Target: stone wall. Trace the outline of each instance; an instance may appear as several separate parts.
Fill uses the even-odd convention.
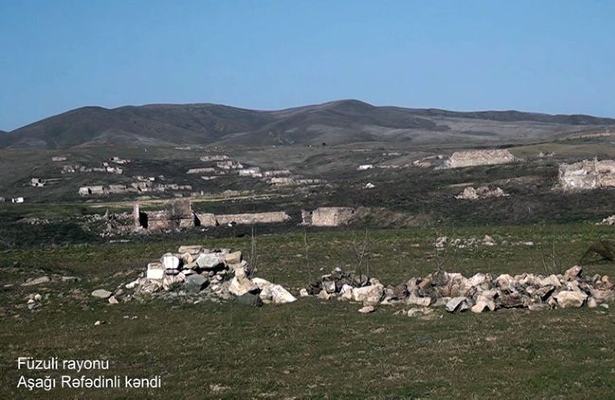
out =
[[[284,211],[277,211],[275,212],[249,213],[241,214],[234,214],[216,215],[215,218],[218,225],[223,225],[231,223],[240,224],[274,223],[281,223],[290,220],[290,216]]]
[[[615,187],[615,160],[605,160],[601,161],[595,160],[585,160],[571,164],[561,164],[559,168],[559,184],[562,189],[567,191],[582,190],[588,190],[611,187]]]
[[[489,165],[509,163],[515,161],[515,157],[507,150],[503,149],[499,149],[495,150],[476,150],[460,151],[453,153],[446,163],[446,168],[459,168],[472,166]]]

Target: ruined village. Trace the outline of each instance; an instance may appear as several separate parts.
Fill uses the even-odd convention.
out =
[[[528,364],[528,357],[560,358],[557,347],[538,347],[556,335],[571,347],[582,337],[603,343],[597,351],[613,344],[610,329],[615,291],[615,211],[611,206],[615,189],[615,151],[605,127],[597,127],[546,143],[527,142],[488,146],[479,144],[425,145],[316,143],[261,146],[188,145],[58,149],[27,152],[0,149],[26,168],[12,169],[8,159],[0,159],[10,174],[1,175],[0,211],[5,222],[0,228],[1,265],[0,318],[15,332],[55,332],[63,343],[77,336],[94,355],[112,351],[123,364],[138,360],[142,368],[158,374],[164,359],[170,365],[196,347],[206,359],[195,366],[210,371],[196,398],[238,398],[233,381],[252,388],[243,377],[216,375],[217,369],[245,371],[256,353],[264,353],[255,380],[276,380],[281,375],[291,380],[313,374],[331,391],[330,372],[300,372],[303,358],[328,371],[362,371],[387,351],[387,362],[399,349],[434,360],[434,367],[452,374],[471,365],[475,353],[497,361],[505,354],[519,364]],[[582,347],[558,368],[578,371],[588,350]],[[402,369],[386,366],[391,382],[409,379]],[[16,344],[7,354],[16,357],[24,348]],[[411,368],[413,376],[426,368],[422,362]],[[167,373],[167,381],[182,382],[175,373]],[[345,384],[339,393],[354,390]]]

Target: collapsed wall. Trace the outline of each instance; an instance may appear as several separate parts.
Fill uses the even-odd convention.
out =
[[[515,157],[507,149],[492,149],[490,150],[471,150],[454,152],[446,162],[445,164],[446,168],[458,168],[474,166],[490,165],[510,163],[515,161]]]
[[[249,213],[241,214],[231,214],[215,215],[215,220],[217,225],[230,224],[246,224],[269,223],[281,223],[290,220],[290,216],[284,211],[278,211],[274,212]]]
[[[354,215],[356,211],[354,208],[346,207],[320,207],[312,211],[302,210],[302,224],[314,226],[339,226],[348,224]]]
[[[182,199],[168,202],[164,210],[141,212],[139,203],[135,203],[133,207],[133,217],[136,229],[144,229],[152,231],[183,229],[201,225],[196,215],[192,210],[191,204],[190,200]]]
[[[595,159],[593,160],[584,160],[576,163],[568,164],[565,163],[560,165],[558,178],[560,187],[564,190],[570,191],[579,190],[588,190],[611,187],[615,187],[615,160],[605,160],[599,161]]]

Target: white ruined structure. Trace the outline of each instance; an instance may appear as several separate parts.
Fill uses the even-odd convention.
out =
[[[312,211],[302,210],[302,224],[314,226],[339,226],[348,224],[354,215],[356,211],[354,208],[346,207],[320,207]]]
[[[586,160],[571,164],[561,164],[559,168],[559,184],[562,189],[568,191],[597,189],[602,188],[615,187],[615,160],[605,160],[599,161],[595,159],[593,160]]]
[[[43,179],[39,178],[31,178],[31,186],[34,187],[44,187],[46,182]]]
[[[202,174],[215,173],[216,171],[216,169],[211,167],[207,167],[203,168],[193,168],[189,169],[186,173],[189,174]]]
[[[106,191],[102,185],[98,185],[94,186],[88,186],[80,187],[78,192],[80,196],[101,195],[107,194],[106,193]]]
[[[239,177],[240,176],[248,176],[252,177],[259,178],[263,176],[259,167],[249,167],[251,168],[246,168],[238,170]]]
[[[205,162],[218,161],[223,161],[228,160],[231,158],[227,155],[206,155],[201,157],[200,156],[200,160]]]
[[[13,203],[18,203],[16,204],[24,203],[24,197],[14,197],[16,198],[12,198],[11,201]]]
[[[282,169],[284,170],[274,170],[264,171],[263,174],[264,177],[278,177],[291,175],[291,171],[287,169]]]
[[[490,165],[510,163],[515,161],[515,157],[506,149],[494,149],[490,150],[474,150],[460,151],[453,153],[447,161],[445,165],[448,168],[459,168],[473,166]]]
[[[372,164],[362,164],[364,165],[359,165],[357,169],[358,171],[362,171],[372,169],[374,168],[374,165]]]
[[[50,159],[54,162],[62,162],[67,160],[67,157],[63,156],[54,156]]]

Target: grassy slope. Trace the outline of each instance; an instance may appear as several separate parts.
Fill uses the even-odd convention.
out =
[[[0,294],[0,398],[58,398],[60,392],[25,394],[14,390],[16,357],[23,355],[111,359],[111,374],[142,376],[162,374],[165,388],[147,393],[148,398],[333,398],[337,399],[392,398],[494,398],[609,398],[615,386],[615,360],[613,356],[615,319],[609,311],[563,310],[535,313],[518,310],[479,315],[467,314],[453,315],[437,312],[438,318],[427,321],[394,315],[395,307],[382,307],[370,316],[356,313],[357,304],[302,299],[294,304],[253,309],[233,304],[174,305],[165,303],[107,305],[89,298],[82,303],[67,299],[68,292],[76,286],[89,290],[100,287],[112,288],[140,271],[147,261],[183,243],[205,243],[209,246],[229,246],[249,251],[250,243],[248,238],[212,239],[195,234],[149,242],[72,246],[43,250],[15,250],[2,253],[0,260],[7,283],[46,273],[75,274],[85,279],[79,284],[51,284],[45,287],[4,289]],[[447,269],[469,273],[484,271],[517,273],[556,271],[574,264],[590,242],[599,238],[613,238],[612,228],[587,225],[564,225],[560,226],[370,231],[369,262],[372,273],[386,284],[427,273],[439,265]],[[352,268],[357,265],[355,250],[364,233],[345,231],[308,232],[310,263],[306,263],[302,234],[258,236],[258,275],[294,289],[337,266]],[[536,241],[536,246],[503,245],[446,251],[442,257],[434,255],[433,238],[443,234],[453,237],[481,237],[488,232],[499,241]],[[146,392],[70,391],[61,397],[90,398],[143,398]],[[14,307],[25,303],[22,297],[31,292],[52,294],[39,313]],[[600,263],[586,267],[587,274],[611,272],[614,264]],[[93,326],[95,320],[106,320],[106,325]],[[227,388],[217,391],[213,385]]]

